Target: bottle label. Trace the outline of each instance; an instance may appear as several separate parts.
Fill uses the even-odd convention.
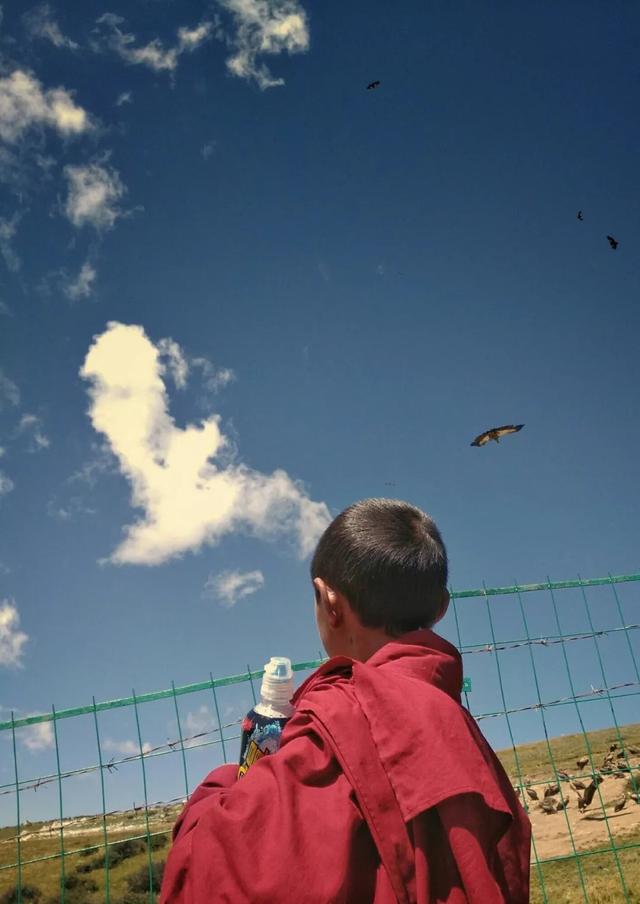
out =
[[[265,756],[276,752],[280,745],[282,731],[288,719],[284,718],[276,719],[258,714],[252,710],[245,718],[242,724],[241,751],[238,773],[238,778],[243,777],[253,763]]]

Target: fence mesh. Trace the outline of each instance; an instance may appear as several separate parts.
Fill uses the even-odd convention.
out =
[[[640,573],[608,577],[457,591],[451,588],[453,640],[462,652],[465,672],[464,702],[499,755],[529,813],[533,825],[532,902],[640,902],[640,729],[637,700],[640,690],[637,587]],[[237,760],[241,718],[256,699],[256,684],[263,673],[248,666],[242,673],[162,690],[128,697],[16,718],[0,723],[0,902],[141,904],[156,901],[172,825],[184,801],[207,772],[220,763]],[[293,664],[302,677],[324,661],[320,658]],[[143,738],[169,731],[165,741],[152,743]],[[43,772],[35,764],[51,764]]]

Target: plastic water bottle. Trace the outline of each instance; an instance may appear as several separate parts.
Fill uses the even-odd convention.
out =
[[[273,657],[265,664],[260,695],[260,702],[251,709],[243,721],[238,777],[244,776],[252,764],[262,757],[273,753],[278,749],[283,728],[295,709],[289,702],[293,692],[293,675],[290,658],[282,657]]]

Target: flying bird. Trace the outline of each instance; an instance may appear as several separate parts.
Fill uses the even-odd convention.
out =
[[[613,250],[616,250],[619,244],[619,243],[615,238],[610,235],[606,235],[607,239],[610,245]]]
[[[505,425],[500,427],[492,428],[477,436],[470,445],[473,446],[480,447],[492,440],[498,443],[500,438],[507,435],[518,432],[524,427],[524,423],[517,425]]]
[[[577,214],[577,219],[581,221],[583,221],[583,217],[582,212],[580,209]]]
[[[377,88],[380,84],[380,80],[377,80],[373,81],[367,85],[367,90],[371,90]]]

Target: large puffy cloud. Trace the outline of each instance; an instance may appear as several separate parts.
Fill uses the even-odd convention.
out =
[[[52,128],[63,136],[79,135],[88,131],[93,127],[90,117],[84,109],[76,104],[71,93],[61,87],[45,90],[37,79],[27,71],[17,69],[9,75],[0,79],[0,138],[9,143],[14,143],[20,139],[27,130],[35,126]]]
[[[235,76],[255,80],[261,89],[282,85],[284,80],[272,76],[266,65],[258,63],[258,57],[264,54],[274,55],[285,51],[291,54],[308,51],[309,45],[309,33],[306,13],[297,0],[217,0],[220,4],[232,14],[236,22],[237,31],[233,41],[235,51],[227,61],[227,67]]]
[[[192,52],[211,37],[213,26],[211,22],[203,22],[194,28],[181,27],[178,31],[176,44],[172,47],[166,47],[156,38],[145,45],[135,46],[136,39],[133,34],[124,32],[120,27],[125,20],[121,17],[111,13],[106,13],[97,20],[106,35],[104,39],[108,47],[114,51],[128,64],[143,65],[157,72],[165,71],[172,72],[177,68],[179,57],[186,52]],[[100,49],[98,44],[95,49]]]
[[[330,518],[326,504],[311,501],[302,484],[280,469],[267,476],[234,460],[216,414],[184,428],[177,427],[168,411],[168,400],[163,378],[166,370],[157,347],[149,340],[141,326],[111,322],[105,332],[95,338],[79,374],[90,383],[90,416],[94,429],[105,436],[119,463],[120,469],[132,485],[132,504],[143,511],[142,518],[125,529],[125,538],[110,557],[114,563],[158,564],[176,556],[217,542],[228,532],[243,530],[266,539],[288,536],[296,541],[300,556],[308,555]]]
[[[82,166],[65,166],[65,172],[68,182],[68,194],[65,206],[65,212],[70,221],[76,226],[93,225],[97,230],[110,229],[121,214],[119,203],[126,190],[117,172],[111,168],[97,162]]]
[[[29,639],[27,634],[20,630],[20,617],[14,600],[10,599],[0,600],[0,665],[21,667],[22,663],[23,649]]]

